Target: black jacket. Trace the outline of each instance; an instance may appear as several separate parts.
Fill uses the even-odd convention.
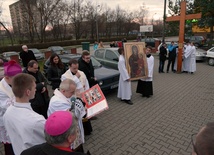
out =
[[[85,153],[75,152],[70,152],[62,150],[60,150],[46,143],[42,143],[44,144],[37,145],[25,150],[20,154],[23,155],[86,155]]]
[[[31,60],[36,60],[37,61],[35,56],[33,52],[30,50],[27,51],[29,52],[21,51],[19,55],[20,55],[20,57],[22,60],[23,66],[26,67],[27,67],[28,62]]]
[[[166,59],[167,53],[167,49],[163,46],[161,46],[159,56],[160,57],[160,61],[165,61]]]
[[[35,77],[36,81],[36,89],[35,98],[30,100],[31,106],[43,106],[48,104],[49,102],[49,98],[47,90],[47,87],[46,90],[44,93],[41,93],[41,92],[44,86],[45,88],[46,86],[47,85],[43,85],[42,82],[46,82],[45,81],[44,77],[40,71],[39,71],[36,73],[29,72],[26,68],[23,71],[23,73],[26,73],[31,75]]]
[[[91,87],[95,85],[97,83],[94,79],[94,68],[92,64],[92,63],[91,59],[89,63],[86,63],[82,58],[82,57],[78,60],[79,66],[79,70],[83,71],[85,74],[89,83],[90,88]]]
[[[61,69],[56,66],[49,66],[47,73],[48,80],[51,81],[51,85],[53,90],[56,90],[54,89],[59,88],[59,86],[61,82],[61,75],[65,73],[65,67]]]

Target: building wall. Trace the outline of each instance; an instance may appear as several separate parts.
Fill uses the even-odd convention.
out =
[[[28,34],[31,28],[33,28],[33,24],[35,23],[31,22],[31,21],[23,3],[20,0],[14,3],[9,6],[11,16],[12,24],[14,32],[14,33],[23,34]],[[38,13],[36,16],[36,10],[37,10],[35,5],[31,5],[31,10],[33,10],[33,17],[35,22],[36,20],[38,25],[40,22],[38,20]],[[38,28],[40,27],[38,26],[37,26]]]

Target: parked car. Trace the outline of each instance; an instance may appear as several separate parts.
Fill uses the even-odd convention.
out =
[[[50,48],[49,46],[47,50],[53,52],[51,53],[62,54],[68,54],[68,51],[64,50],[64,48],[60,46],[51,46]]]
[[[189,37],[185,37],[185,41],[188,42],[193,42],[196,47],[200,47],[205,45],[206,41],[206,39],[202,36],[191,36]]]
[[[7,60],[7,61],[11,60],[11,56],[18,56],[20,60],[19,53],[14,51],[8,51],[10,52],[6,52],[2,53],[3,59]]]
[[[142,41],[140,42],[145,42],[146,43],[146,47],[147,46],[155,47],[155,41],[160,40],[156,38],[144,38],[140,40]]]
[[[210,48],[208,51],[207,49],[206,57],[208,61],[208,64],[212,66],[214,66],[214,47]]]
[[[94,67],[95,71],[95,76],[97,79],[99,85],[104,92],[111,90],[118,87],[119,79],[119,71],[112,69],[110,69],[103,67],[102,66],[92,55],[91,57],[92,63]],[[63,63],[66,67],[68,70],[68,63],[70,59],[76,59],[78,60],[81,56],[82,55],[69,54],[65,54],[63,55],[59,55]],[[44,64],[44,69],[45,75],[46,75],[49,64],[50,66],[50,61],[48,58]]]
[[[108,68],[110,68],[118,70],[118,65],[119,57],[118,48],[101,48],[96,50],[95,49],[94,56],[94,57],[104,66]]]
[[[204,61],[206,57],[206,51],[202,49],[196,47],[196,61]]]
[[[31,50],[34,54],[37,60],[43,60],[44,58],[44,53],[43,53],[39,50],[36,48],[32,48],[28,49]]]

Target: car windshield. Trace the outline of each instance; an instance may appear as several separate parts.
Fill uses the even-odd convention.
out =
[[[13,52],[6,52],[5,55],[8,56],[17,55],[19,53]]]
[[[92,56],[91,55],[91,60],[94,68],[98,68],[102,66],[100,63],[101,62],[99,62]]]
[[[40,51],[37,49],[29,49],[32,50],[34,54],[40,54]]]
[[[63,51],[64,49],[63,48],[59,46],[52,47],[52,50],[55,51]]]

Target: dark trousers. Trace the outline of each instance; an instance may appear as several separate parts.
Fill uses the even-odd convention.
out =
[[[13,151],[12,145],[10,144],[4,144],[5,155],[15,155]]]
[[[177,57],[169,57],[168,61],[167,70],[168,73],[170,66],[171,65],[171,68],[173,72],[174,70],[175,58]],[[170,64],[172,63],[172,65]]]
[[[164,71],[165,60],[160,60],[159,63],[159,73]]]

